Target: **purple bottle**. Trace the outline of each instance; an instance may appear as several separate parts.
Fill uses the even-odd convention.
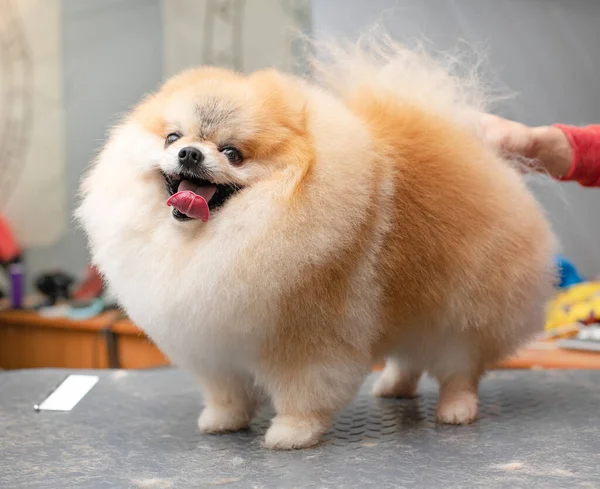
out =
[[[11,285],[11,297],[12,307],[16,309],[20,309],[23,307],[24,291],[24,276],[23,265],[20,263],[13,263],[8,266]]]

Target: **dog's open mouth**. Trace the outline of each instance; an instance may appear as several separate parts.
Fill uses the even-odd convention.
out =
[[[234,184],[216,184],[207,180],[201,179],[191,175],[180,174],[176,175],[169,175],[163,174],[168,192],[170,196],[166,204],[173,207],[173,217],[180,221],[196,219],[206,222],[210,216],[210,211],[214,211],[224,205],[226,201],[241,188]]]

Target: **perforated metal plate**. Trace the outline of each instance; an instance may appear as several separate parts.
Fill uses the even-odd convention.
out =
[[[202,404],[199,389],[191,377],[175,368],[144,372],[122,371],[100,371],[101,380],[71,413],[34,412],[33,405],[40,402],[70,372],[58,370],[0,372],[0,488],[193,488],[216,487],[262,488],[344,488],[357,487],[400,488],[407,487],[446,488],[495,487],[528,488],[600,487],[600,372],[493,372],[481,383],[481,419],[470,427],[437,426],[433,419],[438,390],[427,378],[421,384],[418,400],[380,400],[369,397],[371,378],[325,438],[323,445],[314,449],[291,452],[272,452],[262,447],[261,435],[267,430],[270,413],[263,411],[247,432],[221,436],[200,435],[195,424]]]

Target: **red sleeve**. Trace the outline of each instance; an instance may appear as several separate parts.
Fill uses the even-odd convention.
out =
[[[576,181],[584,186],[600,187],[600,125],[593,125],[585,127],[576,127],[559,124],[553,125],[563,131],[569,140],[573,151],[573,157],[569,171],[561,180],[568,181]]]

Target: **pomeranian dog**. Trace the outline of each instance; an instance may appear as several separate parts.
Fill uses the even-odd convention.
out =
[[[469,81],[455,76],[427,55],[389,43],[378,45],[334,49],[319,84],[269,70],[247,75],[210,67],[189,70],[167,81],[158,92],[147,97],[115,128],[83,183],[79,218],[89,238],[93,259],[126,312],[175,363],[193,373],[203,389],[205,405],[198,422],[201,432],[218,433],[247,428],[263,395],[271,399],[276,414],[264,440],[268,448],[289,449],[313,446],[330,427],[336,414],[350,401],[375,362],[386,359],[386,366],[374,388],[374,396],[413,397],[421,374],[427,372],[440,383],[437,419],[441,423],[468,424],[478,417],[478,382],[487,368],[532,338],[543,324],[544,306],[553,289],[555,240],[542,211],[515,168],[481,140],[474,115],[481,107],[471,94]]]

